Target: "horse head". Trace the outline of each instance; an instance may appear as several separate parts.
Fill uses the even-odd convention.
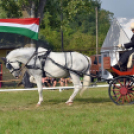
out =
[[[5,57],[7,58],[2,58],[2,59],[4,62],[6,66],[6,67],[10,72],[10,74],[11,72],[13,76],[18,78],[20,74],[21,68],[21,64],[23,63],[25,64],[32,54],[35,50],[35,48],[21,48],[13,50]]]
[[[14,77],[18,78],[20,74],[20,71],[21,67],[19,62],[17,61],[11,61],[4,57],[0,58],[4,61],[4,65],[5,64],[7,69],[11,72]]]
[[[6,67],[10,72],[10,74],[11,72],[13,76],[17,78],[20,76],[20,71],[21,67],[20,63],[16,61],[15,62],[11,62],[9,61],[7,62],[6,63]]]

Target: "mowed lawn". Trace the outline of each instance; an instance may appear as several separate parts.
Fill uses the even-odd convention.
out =
[[[57,90],[43,90],[44,102],[40,107],[35,107],[38,100],[38,91],[27,91],[5,92],[0,92],[0,134],[134,134],[134,105],[120,106],[115,105],[109,98],[108,93],[108,88],[91,88],[85,92],[81,98],[78,94],[72,106],[68,106],[64,103],[69,97],[73,90],[71,89],[60,92]]]

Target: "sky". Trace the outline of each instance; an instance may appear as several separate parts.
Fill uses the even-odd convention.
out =
[[[118,19],[119,22],[128,36],[130,39],[132,35],[132,33],[130,29],[131,22],[132,24],[134,21],[134,0],[101,0],[101,8],[102,8],[111,12],[114,13],[114,17]]]

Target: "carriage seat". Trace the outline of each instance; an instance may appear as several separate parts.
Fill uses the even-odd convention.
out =
[[[134,60],[133,62],[134,57],[134,53],[132,53],[129,57],[128,59],[127,68],[131,68],[134,64]]]

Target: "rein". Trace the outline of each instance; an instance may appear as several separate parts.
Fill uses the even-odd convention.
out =
[[[71,71],[75,73],[80,76],[84,75],[89,76],[96,77],[96,75],[90,75],[85,73],[88,68],[83,72],[81,71],[77,71],[72,69],[65,66],[63,66],[60,64],[54,61],[52,58],[48,57],[47,58],[53,62],[51,63],[53,63],[59,67],[65,70]],[[88,63],[89,61],[87,57]],[[89,68],[89,65],[88,66]]]
[[[17,69],[20,70],[19,73],[19,75],[21,71],[24,70],[25,67],[29,69],[37,69],[35,70],[39,69],[42,70],[40,67],[36,66],[37,55],[38,53],[47,52],[43,55],[41,56],[38,56],[39,60],[42,56],[44,60],[45,59],[46,59],[48,55],[49,55],[51,51],[49,50],[47,51],[37,52],[37,50],[36,50],[26,63],[26,64],[23,65],[21,69]],[[33,65],[27,65],[35,55],[36,55],[36,57]],[[25,74],[24,72],[23,75]],[[25,69],[25,71],[26,71],[26,70]]]
[[[45,51],[46,53],[44,55],[40,56],[38,56],[39,59],[43,57],[43,59],[46,59],[44,60],[49,59],[50,60],[56,65],[63,69],[74,72],[78,75],[80,76],[85,75],[89,76],[96,77],[96,75],[90,75],[85,73],[89,68],[89,64],[88,65],[88,66],[85,70],[81,71],[77,71],[72,69],[65,66],[63,66],[54,61],[52,58],[48,57],[48,55],[49,55],[51,51],[47,50],[49,51]],[[33,68],[33,65],[27,65],[28,63],[28,61],[26,65],[25,63],[25,67],[29,68],[27,69],[33,69],[32,66]],[[34,67],[34,69],[40,69],[41,68],[36,68]],[[85,56],[87,58],[88,62],[89,63],[89,59]],[[31,59],[34,55],[30,58],[29,62]],[[50,75],[49,73],[45,71],[47,73]],[[46,64],[44,63],[45,64],[41,66],[43,66]],[[38,53],[39,53],[39,52],[38,51]],[[41,52],[40,51],[40,53],[41,53]],[[43,69],[42,68],[42,70],[43,70]]]
[[[26,63],[26,65],[25,63],[23,67],[22,65],[22,69],[21,67],[20,71],[24,69],[29,62],[30,62],[33,57],[37,52],[35,51],[33,54]]]

